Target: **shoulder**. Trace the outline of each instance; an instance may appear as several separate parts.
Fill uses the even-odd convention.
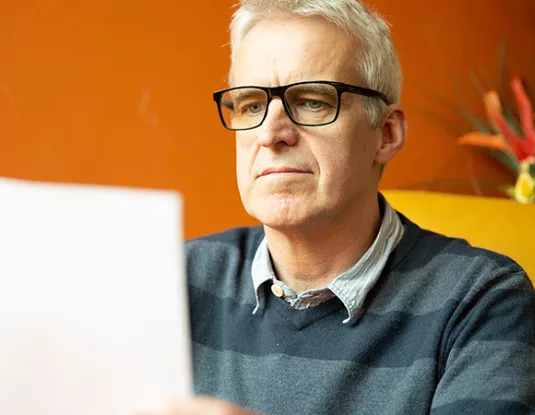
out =
[[[406,268],[416,268],[431,269],[440,273],[441,277],[449,281],[452,287],[457,286],[462,289],[464,283],[466,289],[485,285],[492,281],[499,280],[503,282],[503,276],[512,276],[522,286],[526,288],[531,285],[525,272],[520,265],[508,256],[479,247],[473,246],[467,241],[462,239],[449,237],[426,230],[422,230],[419,242],[416,246],[410,261],[406,264]]]
[[[508,256],[482,248],[473,246],[466,240],[447,236],[428,230],[422,229],[400,214],[406,233],[400,245],[404,251],[400,257],[396,268],[402,271],[416,271],[431,270],[448,275],[447,279],[455,280],[462,275],[471,275],[475,277],[484,275],[497,274],[525,273],[518,263]]]
[[[380,285],[381,294],[376,305],[380,312],[397,310],[415,314],[419,314],[454,308],[462,303],[470,303],[490,293],[503,296],[508,300],[515,301],[522,297],[524,299],[534,296],[533,286],[521,266],[512,259],[504,255],[474,246],[465,240],[451,237],[425,230],[404,218],[405,235],[394,253],[389,269]],[[506,293],[513,293],[508,298]]]

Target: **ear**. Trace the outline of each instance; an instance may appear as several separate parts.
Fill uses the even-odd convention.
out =
[[[388,112],[380,126],[380,132],[377,144],[375,159],[375,163],[382,165],[386,164],[400,151],[404,144],[407,136],[407,125],[404,112],[399,104],[393,104],[389,106]]]

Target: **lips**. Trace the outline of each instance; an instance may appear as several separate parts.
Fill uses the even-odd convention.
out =
[[[261,177],[273,174],[288,173],[310,173],[310,172],[299,168],[283,166],[284,167],[276,167],[268,168],[264,170],[260,173],[259,177]]]

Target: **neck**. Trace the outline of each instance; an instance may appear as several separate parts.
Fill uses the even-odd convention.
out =
[[[330,222],[289,229],[275,229],[264,226],[267,241],[275,272],[278,278],[298,293],[313,289],[322,288],[342,273],[349,269],[360,259],[373,243],[379,230],[381,221],[379,205],[376,198],[374,203],[362,206],[346,215],[345,221],[338,219],[337,223]]]

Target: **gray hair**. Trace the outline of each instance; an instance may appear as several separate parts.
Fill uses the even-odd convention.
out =
[[[363,55],[363,59],[356,59],[356,68],[366,87],[380,91],[385,94],[390,103],[399,103],[402,83],[402,72],[396,51],[392,42],[388,23],[376,13],[365,6],[358,0],[240,0],[240,6],[234,14],[230,25],[231,47],[231,60],[233,64],[235,55],[244,38],[253,27],[261,21],[270,17],[297,16],[303,17],[318,16],[344,31],[348,35],[353,37],[359,42]],[[365,107],[369,120],[376,127],[388,109],[381,100],[370,98],[365,98]]]

